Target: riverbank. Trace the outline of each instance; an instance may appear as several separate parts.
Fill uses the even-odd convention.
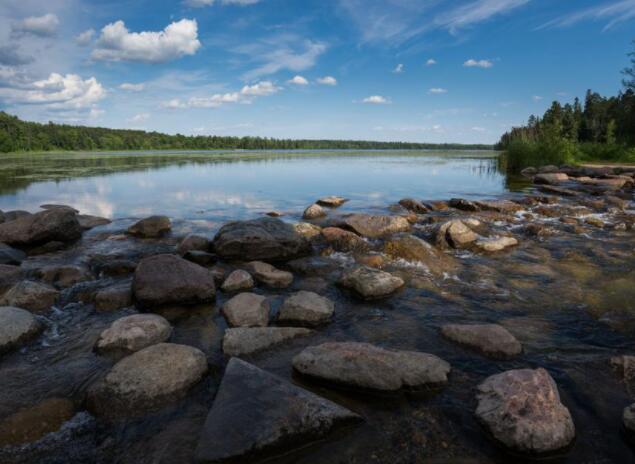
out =
[[[0,217],[1,303],[22,309],[1,316],[15,322],[4,336],[0,364],[0,461],[32,462],[43,457],[95,462],[183,461],[215,462],[230,456],[245,461],[284,453],[275,462],[327,463],[336,455],[344,461],[408,463],[421,459],[499,463],[525,455],[557,452],[564,463],[592,459],[626,463],[633,455],[622,434],[622,412],[631,402],[635,324],[633,168],[573,168],[564,166],[525,171],[533,187],[524,193],[485,199],[449,198],[443,201],[406,198],[379,211],[350,213],[343,198],[318,198],[305,209],[285,211],[281,219],[264,216],[223,224],[171,219],[163,216],[114,220],[84,215],[68,207],[51,205],[39,212],[5,211]],[[513,399],[522,397],[530,412],[517,410]],[[530,435],[514,434],[509,430],[527,430]]]

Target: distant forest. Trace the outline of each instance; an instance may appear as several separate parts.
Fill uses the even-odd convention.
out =
[[[475,149],[492,149],[492,145],[480,144],[444,144],[342,140],[298,140],[255,137],[200,136],[171,135],[155,132],[66,125],[51,123],[45,124],[23,121],[4,112],[0,112],[0,152],[76,151],[111,150],[198,150],[231,149],[259,150],[272,149]]]

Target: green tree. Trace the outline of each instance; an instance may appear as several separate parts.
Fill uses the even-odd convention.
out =
[[[622,82],[625,88],[630,90],[635,91],[635,51],[632,52],[627,55],[630,57],[630,66],[623,69],[622,73],[626,76]],[[633,40],[633,44],[635,47],[635,40]]]

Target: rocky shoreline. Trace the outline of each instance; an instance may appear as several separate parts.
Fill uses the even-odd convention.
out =
[[[0,211],[0,355],[17,363],[30,352],[52,328],[50,313],[81,309],[89,320],[106,314],[110,321],[94,340],[90,354],[104,367],[71,396],[42,398],[37,403],[0,409],[0,462],[27,462],[29,457],[46,455],[53,434],[65,433],[72,422],[106,424],[147,416],[185,399],[204,383],[217,391],[204,424],[196,433],[196,450],[186,459],[207,462],[259,461],[332,436],[342,427],[355,429],[366,420],[363,414],[304,388],[313,384],[328,390],[377,394],[441,390],[453,383],[454,367],[438,353],[364,339],[318,338],[330,327],[339,327],[342,305],[388,301],[416,289],[448,298],[459,297],[440,290],[446,282],[480,282],[488,271],[470,264],[468,260],[487,259],[495,266],[511,253],[527,253],[526,244],[537,257],[546,244],[574,237],[588,241],[615,235],[631,247],[631,256],[616,255],[615,259],[632,259],[635,218],[633,203],[635,168],[588,168],[547,166],[522,172],[535,184],[531,191],[505,199],[428,201],[406,197],[383,214],[339,213],[347,199],[334,196],[318,199],[306,208],[301,221],[287,221],[274,212],[263,218],[226,223],[211,236],[203,232],[177,234],[170,218],[154,215],[125,226],[60,205],[42,205],[42,212]],[[576,437],[575,418],[559,396],[562,387],[542,365],[525,361],[525,341],[501,321],[466,319],[441,321],[438,332],[450,350],[483,357],[485,363],[511,359],[516,367],[483,378],[473,386],[474,416],[490,439],[510,452],[534,457],[566,452]],[[221,316],[226,326],[217,337],[222,355],[174,334],[182,315],[202,307]],[[285,369],[302,379],[302,387],[260,368],[255,357],[288,347],[294,351]],[[626,378],[635,378],[635,358],[627,353],[613,353],[605,359]],[[628,432],[635,434],[635,404],[625,406],[622,422]],[[537,262],[523,272],[547,275],[550,271]],[[108,447],[92,449],[97,459],[108,462]],[[632,271],[626,275],[626,285],[635,286]],[[523,290],[529,281],[509,281]]]

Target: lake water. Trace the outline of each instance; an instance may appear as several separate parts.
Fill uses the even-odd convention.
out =
[[[142,153],[57,155],[53,154],[0,156],[0,210],[20,209],[34,212],[43,203],[58,203],[70,205],[84,213],[114,218],[137,217],[152,214],[164,214],[177,219],[236,219],[278,210],[296,215],[318,198],[328,195],[342,195],[352,200],[345,206],[347,210],[381,208],[406,196],[431,200],[455,197],[484,198],[500,195],[508,189],[505,175],[498,170],[496,152],[382,151],[367,151],[330,152],[225,153]]]

